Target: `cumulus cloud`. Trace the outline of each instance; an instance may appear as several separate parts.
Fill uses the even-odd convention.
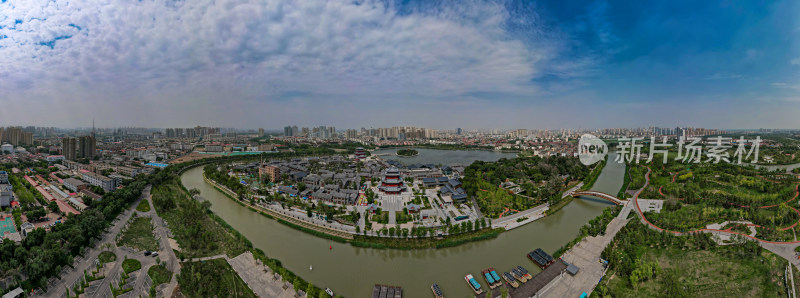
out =
[[[557,53],[553,42],[543,38],[532,44],[508,37],[503,28],[509,14],[500,3],[467,2],[457,6],[402,13],[390,3],[367,1],[359,4],[349,1],[230,0],[214,1],[57,1],[31,0],[0,3],[0,86],[9,98],[46,87],[57,97],[108,90],[133,97],[159,94],[163,90],[188,90],[212,86],[217,90],[238,92],[237,96],[253,100],[277,98],[284,94],[317,94],[323,96],[370,96],[400,94],[421,94],[436,96],[473,92],[509,92],[527,94],[536,93],[536,86],[529,84]],[[104,93],[108,97],[122,95]]]

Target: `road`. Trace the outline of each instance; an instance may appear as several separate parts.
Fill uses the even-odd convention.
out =
[[[534,207],[509,216],[503,217],[498,219],[494,219],[490,222],[492,227],[503,227],[509,230],[515,228],[539,218],[544,217],[543,212],[549,209],[549,205],[545,203]],[[516,220],[524,217],[529,219],[519,222]]]
[[[74,269],[66,268],[61,272],[61,279],[50,286],[50,290],[42,296],[47,297],[64,297],[68,288],[72,291],[72,287],[79,279],[83,278],[84,271],[91,272],[95,265],[95,261],[102,251],[100,248],[109,244],[115,248],[115,239],[134,213],[135,206],[145,198],[150,196],[151,186],[147,185],[144,189],[139,199],[131,205],[134,206],[120,214],[107,231],[102,234],[101,238],[97,243],[96,247],[87,249],[85,256],[76,258],[74,265]],[[98,289],[103,289],[102,286],[108,287],[105,279]],[[108,272],[119,274],[113,268]],[[118,258],[122,257],[118,252]]]
[[[147,199],[151,206],[148,216],[150,216],[155,227],[155,234],[159,240],[159,254],[164,262],[164,266],[170,271],[174,273],[173,277],[168,285],[161,285],[156,288],[159,294],[163,293],[163,297],[171,297],[177,285],[177,276],[181,271],[181,267],[177,257],[169,242],[169,237],[171,233],[167,225],[166,221],[161,218],[157,213],[152,202],[152,195],[150,195],[148,188]]]

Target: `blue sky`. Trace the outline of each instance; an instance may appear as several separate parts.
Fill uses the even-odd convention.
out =
[[[516,128],[680,126],[727,128],[800,128],[800,1],[360,1],[218,0],[67,1],[9,0],[0,3],[0,125],[86,126],[94,117],[100,126],[185,126],[200,125],[277,128],[287,124],[356,127],[408,125],[442,128]]]

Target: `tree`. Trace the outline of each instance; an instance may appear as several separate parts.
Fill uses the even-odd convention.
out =
[[[54,213],[59,213],[60,210],[56,201],[50,201],[47,206],[50,211]]]
[[[307,215],[310,219],[312,216],[312,211],[311,207],[307,207],[306,209],[307,213]]]

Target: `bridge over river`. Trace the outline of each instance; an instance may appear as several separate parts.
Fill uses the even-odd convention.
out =
[[[628,201],[622,200],[612,195],[603,192],[597,191],[587,190],[589,191],[576,191],[569,194],[574,197],[588,196],[600,198],[608,201],[613,203],[617,205],[621,205]]]

